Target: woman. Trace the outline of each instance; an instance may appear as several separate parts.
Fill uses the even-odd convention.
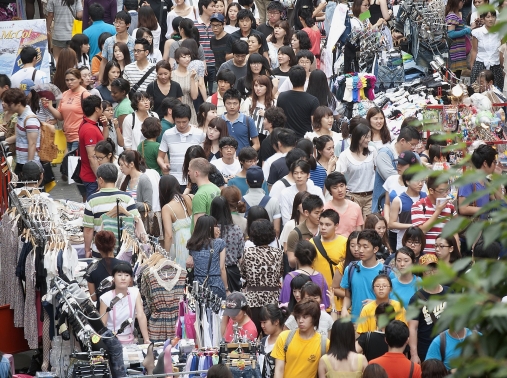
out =
[[[283,76],[288,76],[288,73],[291,67],[297,64],[295,54],[293,49],[289,46],[283,46],[278,49],[277,57],[278,61],[277,67],[272,70],[272,75]]]
[[[109,136],[116,147],[117,146],[123,147],[124,141],[122,133],[117,119],[113,117],[114,113],[113,107],[111,103],[107,101],[102,101],[102,108],[103,114],[106,118],[108,123],[109,131]],[[112,148],[116,155],[118,155],[118,149]]]
[[[204,102],[199,106],[199,110],[197,114],[197,128],[203,132],[203,133],[207,134],[209,122],[218,117],[216,112],[217,108],[214,104],[208,102]]]
[[[121,73],[122,75],[125,67],[125,66],[131,63],[130,55],[127,44],[122,42],[116,42],[113,46],[113,61],[115,61],[119,64]]]
[[[314,55],[317,61],[316,65],[317,69],[320,68],[320,51],[321,37],[321,33],[319,29],[315,24],[315,20],[313,16],[314,7],[303,7],[298,10],[297,15],[303,27],[302,31],[306,32],[310,40],[311,44],[311,48],[309,49]]]
[[[352,132],[350,147],[343,152],[338,160],[336,171],[340,172],[348,177],[347,184],[350,194],[362,209],[363,218],[370,214],[372,207],[372,198],[374,181],[375,163],[377,153],[374,147],[370,147],[369,143],[371,139],[371,129],[367,126],[360,123]]]
[[[183,19],[188,19],[192,21],[196,21],[198,16],[196,9],[186,3],[185,4],[185,0],[175,0],[175,5],[172,9],[167,15],[167,27],[166,38],[170,39],[171,35],[174,32],[172,24],[173,19],[179,16]]]
[[[247,39],[247,41],[249,48],[249,54],[254,54],[254,53],[262,55],[264,51],[262,45],[262,38],[260,35],[256,34],[250,34]]]
[[[184,190],[184,194],[194,194],[197,192],[198,188],[197,184],[191,182],[188,178],[188,171],[189,165],[191,160],[199,157],[206,158],[206,155],[202,147],[198,145],[195,145],[188,148],[185,154],[182,170],[182,174],[183,180],[188,182],[186,189]],[[210,165],[210,171],[208,177],[211,183],[215,184],[217,187],[221,188],[225,187],[225,182],[222,174],[218,171],[214,165]]]
[[[95,95],[102,99],[100,92],[95,88],[93,87],[94,83],[94,80],[89,67],[87,66],[82,66],[78,69],[81,73],[82,79],[82,83],[81,85],[87,90],[90,95]]]
[[[298,192],[294,198],[292,209],[291,218],[284,226],[280,236],[280,242],[282,245],[285,252],[287,249],[287,241],[289,233],[299,224],[306,220],[306,217],[302,208],[302,201],[311,193],[305,192]]]
[[[291,41],[291,46],[294,52],[294,54],[296,54],[301,50],[309,50],[313,47],[312,46],[310,39],[306,31],[300,30],[295,32],[292,36]]]
[[[178,98],[181,101],[183,94],[182,90],[179,84],[171,79],[172,71],[171,65],[166,60],[162,60],[157,62],[155,70],[156,70],[157,78],[147,86],[146,93],[152,99],[154,111],[158,114],[158,119],[163,119],[165,115],[161,113],[160,107],[163,100],[168,97]]]
[[[316,159],[318,164],[325,169],[326,173],[328,174],[332,172],[336,169],[336,163],[338,159],[334,154],[334,142],[332,138],[328,135],[321,135],[323,136],[313,138],[313,142],[317,153],[317,157]]]
[[[78,59],[78,63],[77,68],[82,68],[80,67],[84,66],[90,67],[90,58],[88,53],[90,49],[89,40],[88,36],[84,34],[75,34],[71,39],[69,47],[75,51]]]
[[[447,36],[452,41],[449,47],[450,70],[459,78],[462,71],[467,69],[467,56],[471,49],[471,44],[469,37],[471,33],[471,29],[465,25],[461,17],[461,10],[463,7],[463,1],[459,0],[448,0],[445,11],[445,17],[447,28]]]
[[[102,81],[100,85],[96,87],[101,96],[104,101],[107,101],[116,106],[116,102],[113,99],[111,95],[111,83],[120,76],[120,71],[121,71],[120,67],[118,63],[114,61],[109,61],[106,65],[104,69],[104,73],[102,77]]]
[[[163,59],[162,54],[158,48],[154,47],[154,39],[153,34],[151,30],[145,27],[139,27],[134,35],[135,35],[136,39],[146,39],[149,43],[150,47],[149,48],[149,54],[147,58],[150,63],[155,64]],[[144,8],[152,9],[148,7]]]
[[[132,108],[130,98],[129,100],[128,96],[130,89],[130,85],[128,81],[120,77],[112,81],[110,85],[111,89],[111,96],[114,102],[118,104],[114,111],[114,118],[118,119],[118,124],[121,130],[123,130],[123,122],[127,115],[130,115],[135,112]]]
[[[119,164],[121,172],[125,175],[125,178],[121,185],[120,190],[124,191],[132,197],[136,203],[137,208],[145,217],[151,209],[153,204],[153,187],[150,179],[145,173],[146,169],[144,162],[140,154],[136,151],[124,151],[119,157]]]
[[[369,127],[369,123],[366,119],[359,116],[353,116],[350,120],[342,122],[341,127],[342,136],[342,140],[339,144],[335,146],[335,154],[338,158],[341,153],[345,151],[350,145],[351,138],[351,134],[354,128],[359,124],[363,124]]]
[[[371,15],[369,19],[371,24],[376,24],[382,17],[386,22],[390,20],[392,15],[392,10],[388,8],[388,4],[387,0],[370,0],[370,4],[369,9]]]
[[[254,120],[259,136],[259,141],[262,142],[269,133],[264,128],[264,113],[266,109],[276,106],[276,100],[273,96],[273,88],[270,77],[263,75],[258,75],[253,81],[253,90],[250,97],[248,97],[242,102],[240,112],[246,114]]]
[[[372,143],[376,147],[377,151],[381,148],[385,146],[391,147],[390,146],[392,139],[391,134],[387,126],[386,118],[382,110],[377,107],[369,108],[366,118],[370,125],[372,133],[371,138]]]
[[[384,274],[380,274],[373,279],[372,288],[376,296],[374,300],[363,306],[359,317],[367,321],[358,324],[356,332],[360,334],[377,330],[377,326],[375,316],[376,307],[382,303],[388,303],[393,307],[394,311],[395,319],[406,323],[405,314],[405,310],[401,304],[398,301],[390,299],[390,296],[392,288],[392,282],[389,276]]]
[[[470,63],[472,70],[470,79],[471,83],[475,83],[481,71],[485,69],[491,70],[494,75],[494,84],[497,88],[502,89],[504,80],[503,67],[503,54],[500,54],[499,49],[501,45],[501,35],[497,32],[492,32],[491,29],[496,23],[497,16],[495,11],[491,11],[480,15],[480,19],[484,21],[484,25],[476,29],[472,30],[472,48],[470,56]]]
[[[392,251],[389,242],[388,233],[388,227],[386,219],[379,213],[372,213],[364,218],[364,229],[370,229],[375,230],[382,240],[382,244],[379,249],[376,253],[378,260],[386,260],[391,255]]]
[[[97,161],[99,166],[103,164],[109,163],[113,164],[117,167],[118,171],[118,177],[116,182],[115,187],[119,189],[125,178],[124,174],[121,172],[118,161],[118,158],[116,154],[116,146],[110,137],[105,140],[99,141],[95,146],[94,150],[95,154],[95,158]]]
[[[274,378],[275,360],[271,355],[278,337],[283,330],[284,323],[289,314],[286,307],[279,307],[276,303],[271,303],[261,308],[260,315],[260,322],[263,333],[266,336],[261,339],[260,344],[260,348],[258,357],[258,361],[262,377],[270,378]]]
[[[132,113],[124,118],[122,125],[124,140],[124,146],[125,150],[137,150],[139,144],[144,138],[141,132],[143,122],[149,117],[159,118],[157,114],[151,111],[152,104],[151,99],[147,92],[141,91],[136,91],[131,98],[131,107],[135,110]]]
[[[319,106],[315,111],[313,115],[312,126],[314,132],[307,132],[304,137],[310,140],[324,136],[329,136],[333,142],[333,156],[334,154],[335,146],[339,145],[342,141],[342,134],[332,131],[334,120],[333,111],[329,107],[325,106]]]
[[[117,332],[120,328],[123,322],[130,318],[132,319],[137,318],[143,338],[143,342],[150,344],[147,326],[147,322],[138,288],[131,286],[133,277],[133,273],[131,265],[122,261],[115,266],[112,270],[114,288],[101,296],[100,305],[100,312],[102,321],[107,328],[113,332]],[[115,335],[123,345],[133,344],[135,340],[133,332],[134,330],[134,323],[126,327],[122,333]],[[124,295],[112,308],[109,314],[108,309],[112,301],[118,294]]]
[[[271,71],[267,59],[263,56],[257,53],[252,53],[254,54],[249,55],[247,63],[247,72],[246,76],[239,78],[236,84],[236,89],[238,89],[244,98],[249,97],[253,89],[253,84],[256,79],[261,75],[271,76]]]
[[[110,290],[109,288],[101,290],[99,288],[102,281],[106,278],[112,276],[112,270],[121,260],[116,259],[114,255],[116,244],[116,239],[114,233],[110,231],[98,231],[94,238],[94,242],[97,249],[100,254],[100,258],[95,267],[86,277],[88,289],[91,294],[91,299],[97,303],[97,308],[100,308],[100,299],[101,295]]]
[[[173,31],[170,36],[168,40],[165,42],[164,47],[163,60],[165,60],[169,62],[169,53],[171,45],[177,41],[181,41],[181,36],[179,32],[179,25],[181,21],[183,18],[178,16],[177,17],[173,19],[172,24]]]
[[[241,10],[241,8],[240,4],[236,2],[233,2],[228,5],[227,12],[225,16],[225,25],[224,30],[229,34],[231,34],[240,29],[239,28],[237,17],[237,13]]]
[[[432,145],[438,145],[444,147],[448,146],[447,145],[447,141],[445,140],[440,140],[438,137],[442,135],[441,133],[434,133],[429,136],[426,141],[425,149],[421,154],[420,152],[421,162],[422,163],[426,165],[431,164],[429,157],[429,150]]]
[[[206,131],[206,135],[205,140],[203,144],[203,148],[205,153],[205,157],[210,161],[221,158],[221,153],[219,147],[219,140],[223,137],[228,136],[228,128],[226,122],[221,118],[217,117],[209,121],[208,128],[204,131]]]
[[[170,252],[171,256],[173,256],[176,263],[185,268],[193,268],[193,263],[188,254],[187,243],[191,235],[190,229],[192,220],[192,195],[183,195],[180,191],[180,186],[176,178],[170,175],[163,175],[160,180],[159,187],[160,205],[162,209],[162,220],[164,240],[163,245],[165,250]]]
[[[292,314],[294,310],[295,305],[301,301],[302,297],[302,292],[303,286],[309,282],[312,282],[310,276],[305,274],[296,275],[291,281],[290,286],[291,291],[290,294],[290,298],[288,303],[284,303],[280,304],[283,306],[287,305],[287,308],[290,314]]]
[[[75,51],[67,47],[60,51],[53,82],[62,92],[66,91],[68,89],[67,85],[65,81],[65,75],[66,71],[77,66],[77,56]]]
[[[200,38],[198,29],[195,26],[193,21],[189,19],[185,18],[180,21],[179,28],[179,32],[181,36],[181,39],[176,41],[171,45],[169,53],[169,61],[174,69],[177,62],[175,59],[175,53],[178,48],[182,47],[182,42],[188,39],[192,39],[198,44],[198,48],[196,56],[200,60],[204,61],[204,52],[202,46],[199,45],[199,38]]]
[[[296,147],[304,151],[307,155],[307,160],[310,165],[310,178],[316,186],[323,190],[327,174],[326,170],[323,166],[319,165],[314,157],[314,146],[313,141],[304,138],[297,141]]]
[[[219,14],[222,14],[225,18],[225,4],[224,0],[217,0],[215,4],[215,12]]]
[[[67,143],[67,151],[73,151],[78,148],[79,140],[78,132],[81,125],[84,114],[81,106],[82,100],[90,95],[85,88],[83,88],[81,84],[82,80],[81,73],[77,68],[70,68],[65,73],[65,79],[68,89],[63,94],[57,110],[53,107],[53,102],[44,99],[43,106],[47,108],[56,119],[64,123],[63,129]]]
[[[185,47],[181,47],[175,50],[175,60],[178,64],[178,68],[173,72],[172,79],[180,85],[183,95],[181,98],[182,103],[190,106],[192,115],[190,121],[191,124],[196,124],[197,120],[195,108],[193,102],[198,97],[199,91],[199,79],[195,70],[188,71],[188,67],[191,61],[191,51]]]
[[[60,52],[67,47],[70,42],[72,37],[73,23],[74,19],[81,19],[83,12],[82,2],[75,0],[48,0],[46,9],[47,13],[46,21],[47,29],[49,36],[52,36],[51,43],[53,50],[53,57],[58,64]],[[54,30],[51,29],[54,20]]]
[[[251,226],[256,220],[263,219],[267,220],[271,222],[270,216],[265,208],[257,205],[250,207],[247,218],[246,217],[247,222],[246,226],[247,236],[248,239]],[[282,246],[276,237],[269,245],[271,247],[282,248]],[[254,243],[250,240],[245,240],[245,249],[251,247],[255,247]],[[275,227],[275,236],[277,231]]]
[[[409,248],[413,250],[416,258],[416,262],[417,264],[422,252],[425,248],[426,244],[426,236],[419,227],[411,227],[404,233],[402,241],[402,245]]]
[[[461,255],[457,244],[456,237],[452,236],[445,238],[441,234],[437,236],[435,244],[435,253],[439,261],[443,261],[449,265],[453,264],[455,261],[461,258]]]
[[[198,98],[194,102],[194,107],[196,111],[198,110],[200,105],[204,102],[207,97],[206,87],[204,81],[204,77],[206,72],[206,68],[205,61],[198,58],[199,51],[198,48],[200,47],[196,41],[192,38],[188,38],[181,42],[181,47],[189,49],[191,53],[191,60],[187,68],[188,71],[196,70],[197,74],[199,93]]]
[[[251,311],[246,298],[244,294],[240,292],[233,292],[227,296],[226,303],[234,303],[234,307],[227,306],[224,311],[222,319],[222,337],[228,343],[232,342],[234,338],[233,324],[236,324],[238,334],[241,339],[247,339],[253,341],[257,339],[258,334],[257,329],[251,318]]]
[[[221,195],[224,197],[228,204],[231,212],[233,223],[241,228],[243,234],[246,239],[247,233],[247,219],[239,213],[244,214],[246,211],[246,206],[244,202],[241,202],[242,198],[241,191],[235,186],[228,186],[221,189]]]
[[[271,67],[273,70],[279,67],[279,53],[280,49],[284,46],[290,46],[291,39],[292,35],[292,31],[288,22],[283,20],[278,20],[274,25],[274,30],[272,35],[267,38],[268,42],[269,54],[269,58],[271,63]]]
[[[215,218],[220,229],[220,236],[222,240],[224,240],[227,246],[225,266],[226,265],[228,285],[229,291],[237,291],[241,290],[241,276],[238,264],[239,260],[242,258],[244,249],[244,240],[243,233],[240,226],[234,224],[228,202],[222,195],[214,198],[211,203],[210,211],[210,215]]]
[[[308,85],[306,92],[314,96],[318,99],[320,106],[322,106],[330,108],[332,112],[332,115],[337,116],[340,104],[334,95],[329,89],[329,82],[327,78],[325,73],[321,70],[317,69],[312,71],[309,76]]]
[[[418,289],[418,283],[421,279],[412,273],[411,269],[417,261],[414,251],[408,247],[402,247],[395,252],[395,266],[399,275],[392,280],[393,297],[399,301],[407,311],[409,303],[411,297],[415,294]]]
[[[191,259],[187,264],[194,267],[194,280],[201,284],[206,284],[214,294],[222,299],[226,299],[226,290],[228,293],[227,280],[227,276],[225,264],[226,254],[226,243],[221,238],[217,238],[215,235],[219,234],[219,228],[214,217],[207,215],[203,215],[197,219],[194,230],[186,245]]]
[[[363,371],[368,364],[365,356],[355,352],[355,336],[353,323],[347,320],[339,320],[334,322],[331,331],[330,343],[328,353],[320,358],[318,372],[318,378],[324,378],[340,374],[345,377],[344,373],[349,373],[345,376],[351,378],[361,378]]]
[[[137,25],[139,29],[144,28],[148,29],[151,35],[152,40],[150,43],[155,51],[159,51],[160,45],[161,28],[159,24],[156,16],[153,10],[150,6],[141,6],[138,11],[138,21]],[[131,34],[137,38],[140,38],[137,34],[138,29],[134,29]],[[146,37],[142,36],[141,38],[146,38]]]
[[[279,301],[286,304],[289,300],[290,294],[290,282],[296,275],[305,274],[309,276],[313,282],[319,285],[323,293],[327,293],[328,287],[323,275],[315,270],[312,266],[317,254],[315,246],[307,240],[300,240],[297,245],[294,254],[299,268],[285,276]],[[325,308],[328,308],[330,304],[330,300],[327,296],[323,296],[321,304],[322,302]]]
[[[242,277],[245,281],[246,294],[247,302],[251,309],[252,319],[256,326],[259,334],[261,333],[261,315],[262,307],[273,303],[277,303],[280,291],[280,281],[283,276],[283,250],[269,246],[275,239],[275,231],[273,225],[268,220],[260,219],[253,222],[250,228],[250,240],[254,243],[255,247],[246,248],[239,267]]]

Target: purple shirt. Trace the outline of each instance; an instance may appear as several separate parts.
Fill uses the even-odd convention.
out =
[[[89,23],[89,18],[88,9],[91,4],[96,3],[100,4],[104,9],[104,16],[103,20],[104,22],[112,25],[115,19],[117,12],[117,0],[84,0],[83,9],[83,15],[82,17],[83,25],[82,27],[84,31],[92,23]]]
[[[291,292],[291,288],[290,284],[293,278],[300,274],[305,274],[303,273],[295,272],[291,272],[285,276],[281,293],[280,294],[280,303],[288,303],[290,300]],[[315,283],[321,287],[322,293],[321,303],[327,308],[331,305],[327,294],[328,286],[322,274],[318,273],[317,274],[310,276],[311,280]]]

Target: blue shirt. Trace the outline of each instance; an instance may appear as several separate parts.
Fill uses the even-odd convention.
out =
[[[445,357],[443,361],[444,364],[448,370],[452,370],[451,369],[450,361],[460,356],[461,355],[462,347],[457,347],[461,342],[460,340],[450,336],[448,329],[445,333],[446,340],[445,347]],[[425,360],[432,359],[436,359],[442,361],[442,358],[440,350],[440,335],[437,335],[432,341],[428,350]],[[466,328],[466,334],[465,338],[472,335],[472,331]]]
[[[254,120],[247,116],[242,113],[238,113],[238,118],[233,122],[229,121],[226,117],[226,112],[221,117],[226,121],[228,128],[229,136],[234,137],[238,141],[237,156],[243,147],[250,147],[250,139],[253,138],[258,137],[258,132]]]
[[[416,292],[418,290],[417,283],[421,281],[421,278],[413,275],[413,280],[409,283],[401,283],[396,276],[392,281],[392,291],[390,295],[390,298],[398,301],[402,304],[405,309],[408,309],[409,302],[411,298]]]
[[[103,21],[96,21],[82,32],[89,38],[90,51],[89,52],[90,59],[100,52],[98,44],[98,40],[100,35],[105,32],[110,32],[113,37],[116,33],[116,30],[114,26],[106,23]]]
[[[364,267],[362,261],[358,262],[359,271],[356,270],[352,275],[352,286],[349,281],[349,265],[345,269],[340,286],[345,289],[351,290],[351,299],[352,307],[351,314],[354,322],[359,316],[363,306],[363,301],[367,299],[375,299],[375,295],[372,286],[373,279],[378,275],[383,268],[383,264],[379,262],[373,267]],[[395,276],[394,273],[391,271],[390,276],[392,280]]]
[[[473,183],[467,184],[459,188],[458,193],[458,197],[469,197],[472,193],[480,191],[485,190],[485,186],[477,182]],[[482,207],[488,204],[490,200],[489,194],[486,194],[481,197],[475,201],[475,203],[470,204],[478,207]],[[479,216],[483,219],[487,219],[489,214],[486,213]],[[475,190],[473,189],[475,185]]]
[[[324,188],[325,180],[327,177],[327,173],[324,167],[319,164],[317,164],[316,169],[310,171],[310,179],[314,182],[315,186],[317,186],[322,189]]]
[[[243,196],[248,192],[249,188],[245,177],[239,177],[237,176],[229,180],[227,186],[234,186],[238,188],[241,192],[242,196]],[[269,195],[268,189],[266,181],[263,181],[262,188],[263,189],[265,194]]]

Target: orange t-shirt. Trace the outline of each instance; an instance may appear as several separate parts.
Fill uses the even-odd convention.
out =
[[[79,140],[78,132],[83,119],[84,114],[81,105],[81,100],[89,96],[89,92],[85,88],[81,87],[75,92],[69,90],[65,91],[59,104],[58,109],[63,117],[63,129],[67,142],[73,142]]]
[[[382,356],[373,360],[369,361],[369,364],[377,364],[383,367],[387,373],[389,378],[405,378],[410,376],[411,361],[407,357],[401,353],[397,353],[387,352]],[[412,377],[415,378],[421,378],[422,372],[421,368],[419,364],[414,364],[414,367]]]

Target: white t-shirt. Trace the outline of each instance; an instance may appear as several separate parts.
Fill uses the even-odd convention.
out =
[[[333,325],[333,321],[330,315],[325,311],[321,309],[321,313],[319,323],[318,332],[327,338],[328,337],[328,333],[331,329]],[[297,322],[294,316],[291,314],[284,324],[289,330],[294,330],[298,328]]]
[[[269,193],[270,197],[274,198],[278,200],[280,199],[281,192],[286,188],[286,185],[281,181],[283,180],[278,180],[273,184]],[[291,186],[295,184],[295,183],[291,178],[290,180],[288,175],[283,178],[288,181]]]
[[[284,224],[288,222],[291,218],[293,206],[294,199],[298,191],[297,187],[295,184],[282,190],[279,200],[282,217],[282,223]],[[325,202],[325,199],[321,188],[314,185],[313,182],[307,181],[307,192],[317,195]]]
[[[153,53],[149,54],[147,58],[150,63],[155,64],[162,60],[163,57],[159,49],[155,49],[154,48]]]
[[[11,88],[19,88],[22,80],[27,79],[32,79],[34,69],[36,69],[32,67],[28,67],[30,68],[25,68],[18,71],[10,77],[11,83]],[[40,70],[37,70],[34,80],[35,85],[40,84],[50,83],[50,78],[46,74],[46,73]]]
[[[283,244],[287,242],[288,237],[291,231],[293,231],[296,226],[295,221],[296,220],[292,219],[285,224],[280,235],[279,239],[282,246],[283,248]]]
[[[160,48],[159,44],[160,44],[161,29],[160,25],[157,24],[157,29],[151,31],[153,36],[153,45],[154,51],[157,50],[161,49]],[[134,29],[131,35],[136,39],[136,35],[138,28]]]
[[[130,114],[126,115],[124,119],[122,127],[123,131],[124,141],[124,149],[131,149],[137,151],[138,145],[146,138],[141,134],[142,121],[138,117],[137,112],[134,112],[135,116],[135,120],[134,127],[132,127],[132,122],[134,117]],[[159,118],[157,113],[151,111],[148,116],[152,117]]]
[[[352,155],[349,147],[341,153],[337,163],[336,171],[343,173],[348,178],[347,182],[347,186],[352,193],[368,192],[373,190],[375,174],[375,166],[374,162],[376,158],[377,152],[372,146],[367,146],[370,152],[364,161],[357,161]]]
[[[263,170],[265,180],[267,181],[272,163],[280,158],[285,157],[287,153],[275,152],[275,154],[266,159],[262,167],[262,172]]]
[[[224,177],[232,177],[236,175],[240,170],[241,172],[241,165],[238,159],[234,159],[234,162],[231,164],[227,164],[222,160],[224,159],[220,158],[212,161],[211,162]]]
[[[146,169],[145,174],[147,175],[151,182],[153,191],[152,200],[152,211],[161,211],[160,201],[159,196],[159,186],[160,176],[158,172],[156,170],[152,169]]]
[[[136,301],[139,294],[139,289],[135,287],[129,287],[128,290],[129,295],[123,298],[115,304],[113,308],[108,315],[107,328],[114,332],[115,332],[120,328],[122,323],[129,318],[135,319],[136,314],[135,307]],[[114,289],[101,295],[100,299],[105,305],[109,307],[110,303],[116,295]],[[133,333],[134,323],[127,327],[121,335],[126,336]],[[128,304],[130,299],[130,305]]]
[[[332,132],[332,137],[335,148],[336,148],[339,144],[341,148],[341,143],[343,139],[343,138],[341,133],[337,133],[333,131]],[[305,139],[308,139],[313,142],[313,139],[320,136],[316,134],[316,133],[312,131],[313,132],[307,132],[304,136]]]

